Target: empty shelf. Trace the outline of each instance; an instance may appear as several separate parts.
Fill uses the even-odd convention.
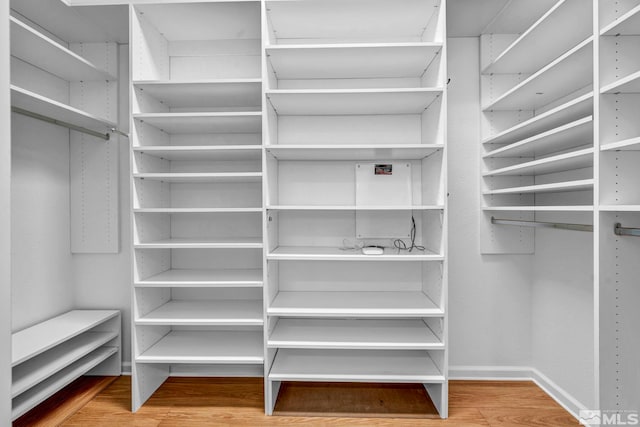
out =
[[[11,47],[11,54],[16,57],[41,69],[49,72],[67,81],[85,81],[116,80],[115,76],[97,67],[90,62],[31,27],[13,17],[10,17]]]
[[[228,287],[262,287],[263,283],[263,275],[262,270],[256,269],[235,269],[213,270],[203,270],[171,269],[136,282],[136,287],[209,287],[213,286]]]
[[[600,211],[615,212],[640,212],[640,205],[600,205]]]
[[[441,383],[445,381],[445,377],[436,366],[427,352],[406,350],[402,351],[376,350],[316,350],[280,349],[277,353],[268,376],[269,380],[284,381],[322,381],[345,382],[404,382]]]
[[[443,210],[445,206],[439,205],[402,206],[358,206],[352,205],[348,206],[332,205],[315,206],[313,205],[273,205],[266,208],[270,210],[305,211],[414,211],[437,210]]]
[[[543,184],[508,188],[486,191],[483,193],[486,195],[513,194],[530,193],[564,192],[577,191],[585,191],[593,189],[593,179],[586,179],[584,180],[580,180],[547,184]]]
[[[629,93],[640,93],[640,71],[636,71],[638,72],[633,73],[610,84],[606,85],[601,88],[601,93],[606,94]]]
[[[567,51],[563,48],[568,45],[572,47],[589,36],[592,30],[592,8],[582,0],[560,0],[510,45],[490,64],[483,70],[483,74],[532,74]],[[566,22],[572,22],[571,31],[566,31]],[[557,37],[561,32],[562,38]]]
[[[67,385],[104,361],[109,357],[118,351],[118,347],[102,347],[85,356],[21,394],[12,400],[12,420],[14,420],[30,410]]]
[[[427,350],[444,348],[444,344],[421,319],[385,320],[363,320],[279,319],[268,340],[268,347],[275,348],[342,349],[415,349]]]
[[[135,208],[132,210],[136,213],[165,213],[172,214],[195,213],[261,213],[263,208],[257,207],[249,207],[247,208]]]
[[[593,94],[589,93],[581,96],[548,111],[535,116],[530,119],[516,125],[488,138],[483,141],[484,144],[501,144],[512,143],[527,138],[532,137],[536,135],[577,120],[592,115],[593,111]]]
[[[421,77],[427,67],[440,52],[442,48],[442,43],[408,42],[410,43],[368,43],[346,44],[282,45],[267,45],[266,52],[269,60],[279,79],[320,79],[343,78],[384,78]]]
[[[355,260],[368,261],[442,261],[444,256],[428,251],[419,251],[415,250],[410,253],[406,251],[399,251],[394,248],[386,248],[383,255],[364,255],[361,251],[351,250],[341,250],[340,248],[326,247],[315,247],[281,246],[267,254],[267,259],[274,260],[316,260],[351,261]]]
[[[172,331],[136,358],[137,363],[171,363],[178,364],[183,363],[194,364],[263,364],[263,331]]]
[[[265,94],[278,115],[367,115],[390,114],[420,114],[429,107],[433,101],[443,93],[441,89],[423,88],[419,89],[355,89],[333,90],[272,90]]]
[[[229,79],[225,80],[197,81],[138,81],[134,82],[134,90],[139,91],[154,98],[170,108],[232,108],[237,107],[254,108],[260,111],[262,84],[261,79]]]
[[[175,183],[185,183],[208,182],[214,183],[227,182],[260,182],[262,178],[262,172],[244,172],[240,173],[133,173],[134,178],[154,180]]]
[[[601,145],[601,151],[640,151],[640,137],[635,137],[624,140],[608,143]]]
[[[577,169],[591,167],[593,166],[593,156],[594,150],[591,148],[565,153],[545,158],[522,163],[486,172],[482,176],[498,176],[521,175],[540,175]]]
[[[575,205],[553,206],[541,206],[506,206],[484,207],[482,209],[489,212],[494,211],[532,212],[591,212],[595,209],[590,205]]]
[[[266,150],[276,158],[280,160],[376,160],[384,159],[387,160],[419,160],[427,157],[434,153],[443,149],[445,145],[437,144],[420,144],[394,145],[390,144],[382,145],[347,145],[328,144],[324,145],[273,145],[267,146]]]
[[[263,309],[261,300],[202,300],[198,301],[182,300],[172,300],[136,320],[136,324],[141,325],[263,325]]]
[[[261,132],[262,122],[262,112],[203,112],[201,113],[138,113],[133,115],[134,119],[158,128],[170,134],[195,134],[218,133],[257,133]]]
[[[352,317],[372,316],[377,317],[423,317],[444,316],[444,310],[437,306],[427,295],[419,291],[385,292],[303,292],[284,291],[278,293],[267,309],[269,315],[278,316],[298,316],[331,317],[335,316]]]
[[[611,36],[620,35],[638,35],[638,30],[640,27],[640,5],[639,5],[604,27],[601,31],[601,35]]]
[[[567,149],[585,146],[592,146],[593,142],[593,117],[589,116],[533,136],[528,138],[491,151],[484,155],[483,158],[500,157],[512,157],[544,155],[562,151]]]
[[[259,160],[261,157],[262,147],[258,145],[247,145],[245,146],[140,146],[132,148],[134,152],[162,158],[168,160],[216,160],[220,161],[239,160]]]
[[[74,310],[64,314],[35,325],[16,333],[12,334],[12,366],[15,366],[56,346],[106,321],[118,316],[119,312],[111,310]]]
[[[191,248],[195,249],[199,248],[206,249],[240,249],[263,248],[262,238],[253,237],[241,237],[227,238],[213,237],[211,238],[173,238],[161,240],[135,243],[133,248]]]
[[[19,87],[11,85],[11,105],[15,107],[60,121],[69,123],[79,127],[82,127],[106,134],[113,128],[117,127],[116,123],[51,99]]]
[[[22,363],[13,368],[12,373],[12,379],[11,396],[13,398],[41,382],[47,378],[85,356],[118,336],[116,332],[87,332],[87,333],[77,336],[53,348],[48,351]]]
[[[484,111],[501,110],[534,110],[549,104],[593,83],[593,59],[592,38],[589,38],[578,45],[499,97],[483,108]]]

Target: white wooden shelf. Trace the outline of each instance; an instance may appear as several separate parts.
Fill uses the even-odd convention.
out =
[[[640,205],[600,205],[599,209],[600,211],[615,212],[640,212]]]
[[[150,125],[158,128],[169,134],[196,134],[219,133],[258,133],[261,131],[262,119],[262,112],[201,112],[199,113],[141,113],[133,114],[134,119],[138,120]]]
[[[246,107],[260,110],[262,85],[261,79],[221,79],[219,80],[195,81],[134,81],[134,90],[142,91],[144,95],[149,95],[170,108],[202,108],[206,107],[221,108]]]
[[[588,116],[580,119],[516,142],[490,151],[483,156],[484,158],[503,157],[513,157],[541,155],[549,154],[573,148],[593,145],[593,116]]]
[[[12,420],[16,419],[47,399],[55,393],[81,376],[88,372],[111,356],[117,353],[118,347],[101,347],[64,368],[28,390],[19,395],[12,400]]]
[[[10,17],[11,47],[11,55],[68,81],[87,81],[116,80],[115,76],[106,71],[99,68],[90,62],[35,29],[13,17]]]
[[[593,83],[593,43],[591,37],[576,46],[505,93],[483,107],[483,111],[504,110],[536,110],[568,95]]]
[[[552,156],[489,171],[483,174],[484,177],[493,176],[528,175],[540,175],[577,169],[591,167],[593,166],[593,160],[594,148],[584,149]]]
[[[267,313],[272,316],[282,316],[343,317],[436,317],[444,315],[444,310],[436,305],[427,295],[418,291],[386,292],[309,292],[284,291],[278,293],[268,306]]]
[[[201,326],[210,325],[263,326],[263,309],[261,300],[200,300],[196,301],[186,300],[172,300],[136,320],[136,325],[178,325]]]
[[[601,89],[601,93],[606,94],[629,93],[640,93],[640,71],[637,71],[616,81],[602,87]]]
[[[119,311],[107,310],[74,310],[48,320],[13,334],[11,350],[12,352],[12,367],[13,367],[44,352],[109,320],[119,315]]]
[[[208,182],[212,183],[231,182],[260,182],[262,178],[262,172],[243,172],[241,173],[134,173],[133,176],[135,178],[161,181],[175,183],[187,183]]]
[[[427,66],[441,53],[442,43],[408,42],[399,43],[369,43],[335,44],[279,45],[267,45],[266,50],[267,56],[279,79],[308,79],[359,78],[421,77]]]
[[[444,344],[421,319],[381,320],[368,320],[320,319],[287,319],[283,318],[278,320],[268,339],[267,346],[271,348],[341,349],[382,349],[429,350],[444,349]]]
[[[149,242],[144,242],[134,243],[134,248],[140,249],[161,248],[169,248],[214,249],[250,249],[263,247],[262,239],[258,238],[245,238],[241,237],[227,238],[222,238],[217,237],[213,238],[173,238]]]
[[[413,89],[396,88],[392,89],[364,89],[318,90],[272,90],[266,92],[266,96],[278,115],[365,115],[394,114],[420,114],[430,106],[442,93],[442,89],[436,88],[419,88]]]
[[[263,287],[263,279],[262,270],[258,269],[240,269],[206,270],[172,269],[135,282],[135,287],[253,287]]]
[[[640,27],[640,5],[638,5],[620,17],[604,27],[599,34],[606,36],[627,35],[637,35]]]
[[[538,205],[536,206],[506,206],[482,207],[483,211],[494,212],[502,211],[515,212],[591,212],[595,209],[590,205],[575,205],[553,206],[542,206]]]
[[[586,179],[580,180],[554,183],[548,184],[544,184],[506,188],[486,191],[482,194],[488,195],[511,194],[539,193],[558,192],[583,191],[593,190],[594,179]]]
[[[482,142],[485,144],[505,144],[532,137],[549,130],[592,115],[593,111],[593,93],[589,93],[578,97],[550,110],[535,116],[530,119],[516,125],[487,138]]]
[[[601,151],[640,151],[640,136],[623,140],[604,144],[600,146]]]
[[[12,371],[12,378],[11,397],[13,398],[31,388],[57,372],[77,361],[118,336],[117,332],[87,332],[58,345],[50,350],[18,365]]]
[[[133,148],[134,153],[139,153],[162,158],[168,160],[190,161],[207,160],[227,161],[242,160],[258,160],[261,158],[262,146],[258,145],[235,145],[233,146],[139,146]]]
[[[406,251],[399,251],[394,248],[386,248],[383,255],[364,255],[360,250],[341,250],[340,248],[311,246],[307,247],[291,246],[282,246],[276,248],[267,254],[267,260],[314,260],[337,261],[441,261],[445,258],[441,255],[428,251],[419,251],[415,250],[410,253]]]
[[[389,160],[419,160],[428,157],[436,152],[440,151],[445,147],[440,144],[396,144],[374,145],[348,145],[327,144],[323,145],[267,145],[265,150],[279,160],[378,160],[382,159]]]
[[[105,118],[102,118],[27,90],[11,84],[11,105],[30,112],[75,125],[75,126],[82,127],[106,134],[113,128],[117,128],[117,124]]]
[[[400,351],[378,350],[319,350],[279,349],[268,376],[270,380],[281,381],[322,381],[345,382],[402,382],[441,383],[445,381],[445,377],[436,366],[427,351],[414,351],[408,350]]]
[[[339,205],[272,205],[267,207],[268,210],[289,211],[418,211],[439,210],[443,210],[445,206],[439,205],[399,206],[401,205],[391,206],[365,206],[347,205],[343,206]]]
[[[136,358],[136,362],[140,363],[181,364],[263,364],[263,331],[171,331],[152,346]]]
[[[490,64],[483,70],[483,74],[532,74],[564,53],[563,46],[573,47],[591,34],[591,7],[582,0],[560,0],[512,43]],[[572,23],[571,32],[566,29],[567,21]]]
[[[201,213],[260,213],[264,210],[259,207],[250,207],[246,208],[133,208],[134,213],[155,213],[178,214]]]

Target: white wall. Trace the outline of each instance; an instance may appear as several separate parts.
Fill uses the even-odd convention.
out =
[[[529,367],[531,363],[531,287],[532,261],[530,256],[498,255],[481,255],[479,239],[480,203],[480,144],[479,39],[474,37],[464,38],[452,38],[448,40],[449,95],[448,128],[449,166],[449,285],[450,361],[452,377],[464,376],[468,373],[461,367],[488,368],[487,375],[492,375],[505,367]]]

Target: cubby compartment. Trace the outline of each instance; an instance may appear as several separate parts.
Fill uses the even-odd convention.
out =
[[[640,160],[640,151],[604,151],[601,156],[601,176],[600,202],[604,207],[613,206],[623,207],[630,206],[640,207],[640,195],[637,188],[637,185],[640,179],[640,172],[637,165]]]
[[[627,0],[623,1],[615,0],[598,0],[599,17],[600,35],[632,34],[640,29],[640,2],[637,0]]]
[[[159,149],[148,151],[142,150],[134,150],[133,163],[133,174],[160,173],[259,173],[262,169],[260,150],[242,148],[221,150],[214,147],[209,149],[171,150],[163,150]]]

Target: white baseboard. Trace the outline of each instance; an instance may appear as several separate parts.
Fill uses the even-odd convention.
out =
[[[576,399],[541,372],[534,368],[527,367],[507,366],[450,366],[449,373],[449,379],[454,380],[481,380],[488,381],[492,380],[511,381],[532,381],[574,417],[579,421],[579,411],[587,408],[583,404]]]
[[[132,374],[132,369],[131,362],[125,361],[127,362],[122,362],[122,366],[121,371],[122,369],[122,375],[131,376]]]

